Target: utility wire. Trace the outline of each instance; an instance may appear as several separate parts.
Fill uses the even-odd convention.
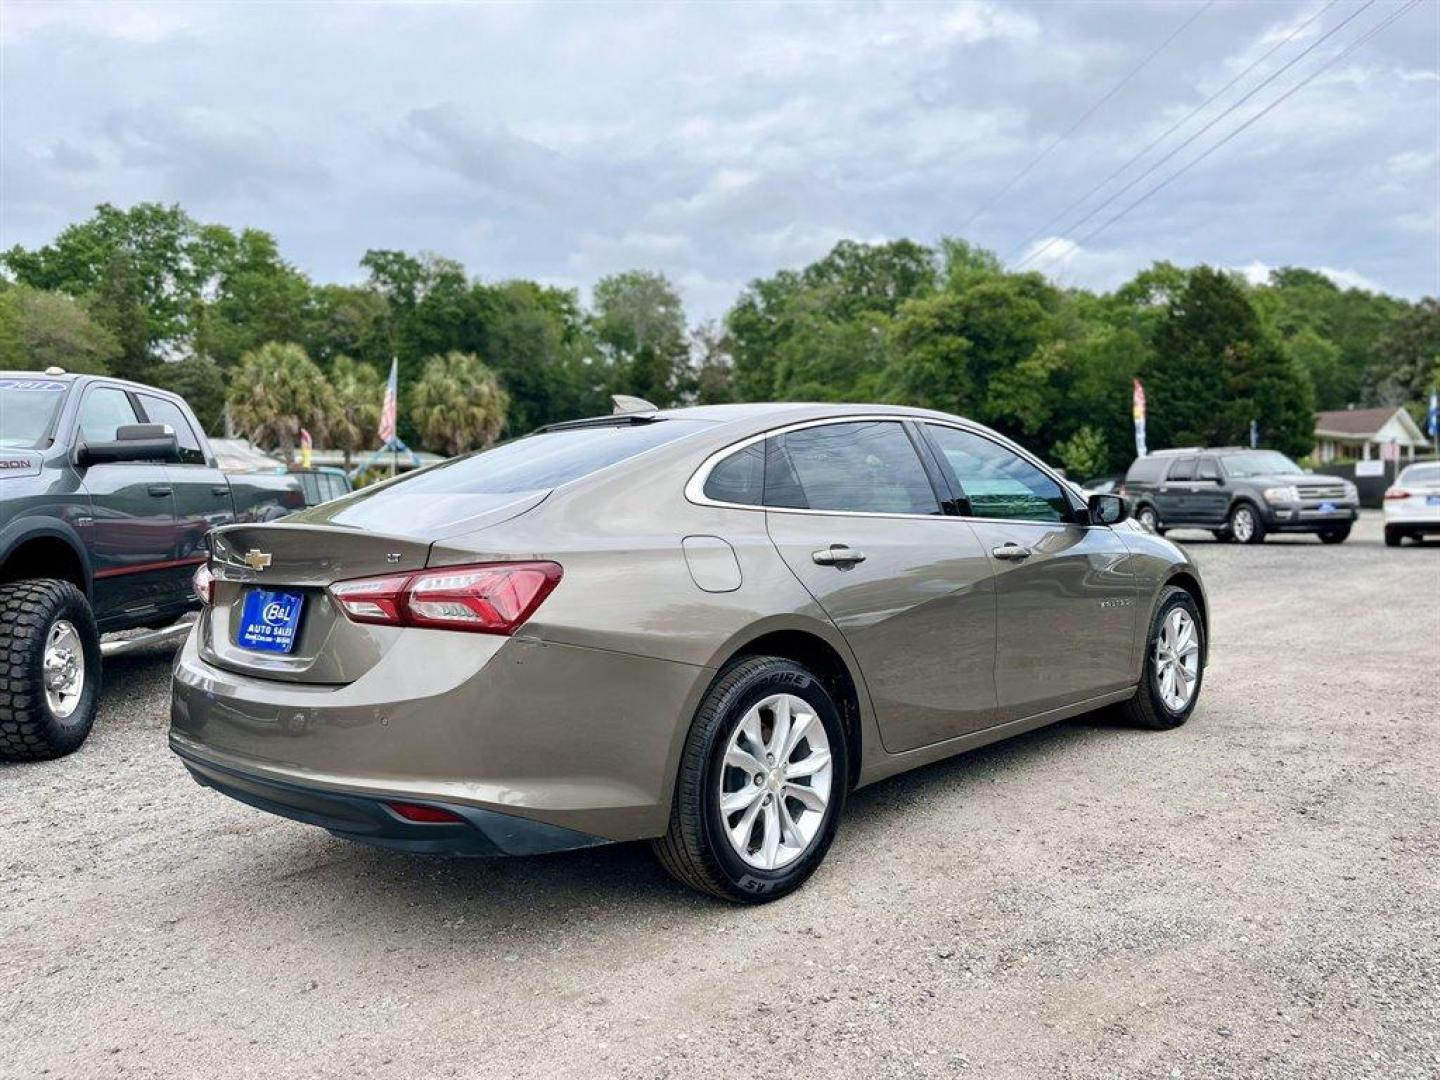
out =
[[[1073,232],[1090,220],[1205,134],[1343,28],[1374,4],[1377,0],[1367,0],[1363,5],[1346,17],[1207,123],[1106,198],[1073,224],[1065,231]],[[1056,235],[1040,248],[1020,261],[1018,268],[1039,258],[1063,238]]]
[[[1064,219],[1135,164],[1223,95],[1335,6],[1340,0],[1330,0],[1326,4],[1292,30],[1289,34],[1183,117],[1088,191],[1055,215],[1011,251],[1003,261],[1008,264],[1037,240],[1046,235],[1055,224]]]
[[[1346,57],[1389,27],[1411,9],[1419,4],[1421,0],[1410,0],[1406,4],[1384,19],[1339,53],[1327,60],[1302,80],[1211,146],[1201,154],[1156,185],[1115,215],[1077,241],[1077,246],[1084,244],[1115,223],[1255,123],[1311,82],[1328,68]]]
[[[1009,180],[962,224],[960,232],[965,232],[973,222],[992,207],[1021,180],[1080,127],[1097,111],[1110,100],[1181,34],[1214,4],[1215,0],[1207,0],[1201,7],[1154,49],[1110,90],[1092,105],[1060,135]]]

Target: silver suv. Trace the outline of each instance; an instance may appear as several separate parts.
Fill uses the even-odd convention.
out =
[[[1128,471],[1121,491],[1137,521],[1150,530],[1162,534],[1169,528],[1190,527],[1210,529],[1218,539],[1260,544],[1270,532],[1315,532],[1323,543],[1341,543],[1347,538],[1359,513],[1356,485],[1342,478],[1309,473],[1279,451],[1233,447],[1211,448],[1193,447],[1161,451],[1135,460]]]

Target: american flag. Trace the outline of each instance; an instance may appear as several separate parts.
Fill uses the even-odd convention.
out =
[[[378,434],[382,444],[388,444],[396,437],[398,378],[398,358],[392,358],[392,365],[382,400],[379,422]]]

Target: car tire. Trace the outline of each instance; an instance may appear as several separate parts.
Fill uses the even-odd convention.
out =
[[[47,760],[71,753],[83,743],[90,732],[98,707],[101,671],[99,632],[86,597],[72,584],[61,580],[41,579],[0,586],[0,761]]]
[[[823,859],[835,835],[848,785],[848,752],[839,711],[823,684],[803,666],[781,657],[749,657],[724,670],[707,692],[695,716],[681,758],[667,833],[652,843],[659,861],[676,880],[692,888],[737,903],[759,903],[777,899],[801,886]],[[754,781],[756,800],[727,812],[721,808],[726,795],[743,800],[750,789],[748,771],[731,764],[755,749],[745,731],[756,730],[767,739],[777,736],[780,722],[770,702],[788,702],[793,716],[810,715],[804,729],[817,734],[813,744],[808,735],[795,740],[788,756]],[[796,790],[776,778],[788,762],[799,771],[816,755],[822,734],[830,756],[823,809],[813,810],[784,793]],[[800,839],[802,821],[809,838],[769,854],[775,869],[765,868],[767,839],[773,826],[777,837]],[[755,842],[756,850],[741,854],[741,846]],[[819,776],[824,770],[796,780],[796,785]],[[818,787],[805,798],[818,801]],[[800,713],[797,701],[813,711]],[[753,758],[758,769],[768,764]]]
[[[1160,525],[1157,513],[1153,507],[1146,504],[1142,504],[1135,515],[1138,522],[1147,531],[1160,535],[1164,535],[1165,529]]]
[[[1323,530],[1319,534],[1320,541],[1325,544],[1337,544],[1342,543],[1349,537],[1351,530],[1351,526],[1347,525],[1339,528]]]
[[[1201,692],[1208,649],[1204,623],[1197,603],[1189,591],[1179,586],[1169,586],[1162,591],[1147,634],[1145,660],[1141,683],[1135,696],[1120,706],[1121,719],[1129,725],[1150,730],[1169,730],[1184,724],[1193,712]],[[1193,684],[1185,703],[1177,708],[1168,700],[1162,672],[1157,659],[1157,645],[1172,613],[1180,610],[1193,628],[1196,661]]]
[[[1384,527],[1384,542],[1386,547],[1399,547],[1403,539],[1403,533],[1399,530],[1389,526]]]
[[[1252,503],[1241,501],[1232,509],[1229,521],[1229,532],[1236,542],[1247,544],[1258,544],[1264,541],[1267,531],[1263,518],[1257,508]]]

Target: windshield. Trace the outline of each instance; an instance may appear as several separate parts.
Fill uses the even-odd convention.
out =
[[[1237,478],[1278,475],[1300,474],[1304,471],[1294,462],[1286,456],[1276,451],[1254,451],[1222,457],[1228,476]]]
[[[68,387],[66,382],[48,379],[4,378],[0,380],[0,447],[16,449],[39,449],[48,443],[53,424]]]

